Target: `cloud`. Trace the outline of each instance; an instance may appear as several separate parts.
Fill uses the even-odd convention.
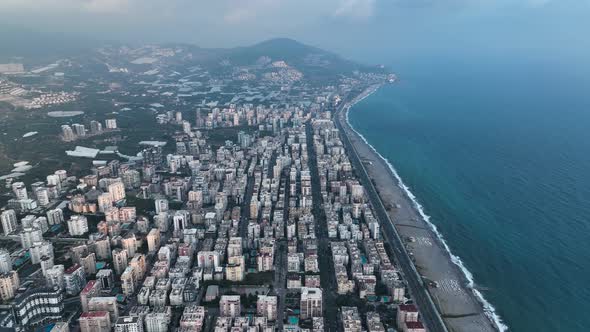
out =
[[[568,4],[583,3],[587,5],[589,0],[362,0],[0,0],[0,23],[44,31],[62,33],[72,33],[97,39],[156,41],[187,41],[206,46],[221,46],[252,43],[267,38],[284,36],[301,39],[329,41],[335,44],[346,39],[343,35],[360,35],[366,31],[381,30],[385,27],[395,26],[397,31],[426,30],[430,26],[445,21],[473,19],[497,15],[515,15],[527,10],[538,15]]]
[[[175,14],[182,16],[190,14],[199,19],[203,17],[217,19],[229,24],[236,24],[261,20],[282,20],[293,21],[298,19],[307,20],[311,17],[331,17],[361,19],[367,19],[375,13],[378,0],[0,0],[0,20],[3,13],[12,13],[25,16],[29,13],[42,13],[52,17],[66,14],[97,15],[123,14],[132,16],[136,19],[140,15],[156,18],[164,12]],[[383,3],[390,0],[379,0]]]
[[[242,23],[250,19],[252,19],[256,16],[255,13],[247,9],[243,8],[237,8],[229,11],[225,14],[223,18],[226,23],[235,24]]]
[[[284,21],[304,20],[311,17],[331,17],[361,19],[366,19],[373,16],[377,4],[377,0],[240,0],[227,0],[226,10],[223,16],[223,20],[227,23],[234,24],[249,22],[253,22],[257,20],[273,20],[277,18]]]
[[[365,19],[369,18],[373,16],[375,12],[376,0],[342,0],[339,5],[334,12],[334,16],[339,17],[346,17],[356,19]]]
[[[534,7],[542,7],[550,3],[553,0],[528,0],[527,3],[529,6]]]
[[[134,6],[140,5],[142,1],[134,0],[2,0],[0,3],[0,9],[13,12],[24,11],[45,11],[50,13],[61,12],[98,13],[121,13],[128,12]]]
[[[131,0],[82,0],[82,9],[89,12],[98,13],[124,13],[128,12],[131,7]]]
[[[222,19],[227,23],[232,24],[238,24],[243,23],[267,16],[270,14],[274,14],[281,9],[281,5],[287,5],[285,0],[230,0],[225,2],[227,2],[225,12]]]

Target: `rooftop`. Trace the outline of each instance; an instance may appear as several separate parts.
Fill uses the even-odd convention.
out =
[[[109,312],[107,311],[88,311],[90,312],[85,312],[81,314],[80,318],[91,318],[104,317],[109,315]]]

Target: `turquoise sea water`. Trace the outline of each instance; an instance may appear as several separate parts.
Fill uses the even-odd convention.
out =
[[[522,61],[511,59],[450,60],[430,58],[412,60],[392,66],[400,78],[398,83],[384,87],[352,108],[349,117],[351,124],[385,157],[392,163],[403,180],[410,188],[447,241],[453,253],[459,256],[474,275],[476,284],[486,288],[484,295],[512,331],[590,331],[590,233],[590,68],[557,61]]]

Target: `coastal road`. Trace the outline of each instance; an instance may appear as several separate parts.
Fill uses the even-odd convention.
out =
[[[466,331],[491,332],[506,329],[487,315],[492,314],[490,307],[482,305],[478,294],[473,290],[472,281],[468,279],[450,255],[447,247],[433,228],[423,217],[413,201],[390,168],[389,164],[360,137],[348,124],[345,118],[348,107],[368,93],[369,89],[347,105],[343,105],[336,117],[336,124],[345,136],[343,142],[355,160],[350,160],[366,185],[367,193],[381,223],[385,240],[405,274],[410,292],[418,305],[423,302],[435,308],[436,312],[430,310],[431,316],[435,313],[444,320],[445,327],[451,331]],[[426,324],[428,312],[420,308]],[[436,282],[439,287],[427,287],[430,281]],[[415,238],[405,244],[401,239]],[[420,292],[415,295],[416,289],[421,283]]]
[[[342,134],[342,141],[348,153],[349,157],[358,176],[366,191],[372,206],[379,220],[382,227],[384,236],[387,242],[393,249],[396,261],[401,269],[413,299],[419,308],[420,313],[423,321],[429,331],[438,332],[448,332],[447,328],[442,319],[424,284],[421,276],[416,269],[413,262],[410,257],[386,210],[384,205],[371,180],[356,150],[350,142],[347,131],[345,131],[341,122],[346,121],[343,118],[349,103],[343,103],[334,116],[336,126]]]

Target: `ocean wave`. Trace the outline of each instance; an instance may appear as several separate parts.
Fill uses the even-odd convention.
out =
[[[353,127],[349,120],[349,111],[355,104],[363,100],[373,94],[378,88],[373,87],[361,97],[345,107],[345,117],[347,124],[363,141],[368,146],[385,162],[397,181],[399,186],[411,201],[423,220],[427,223],[442,245],[450,257],[452,262],[461,270],[467,282],[467,286],[472,292],[476,298],[482,305],[485,314],[493,323],[500,332],[508,331],[508,326],[504,324],[501,318],[497,313],[495,307],[485,299],[482,293],[474,287],[475,285],[473,274],[466,268],[462,260],[457,256],[452,253],[443,236],[438,230],[436,226],[430,220],[430,216],[427,215],[423,207],[418,201],[417,197],[412,193],[410,189],[403,181],[389,160],[384,157],[377,151],[375,147],[370,144],[364,136]]]

